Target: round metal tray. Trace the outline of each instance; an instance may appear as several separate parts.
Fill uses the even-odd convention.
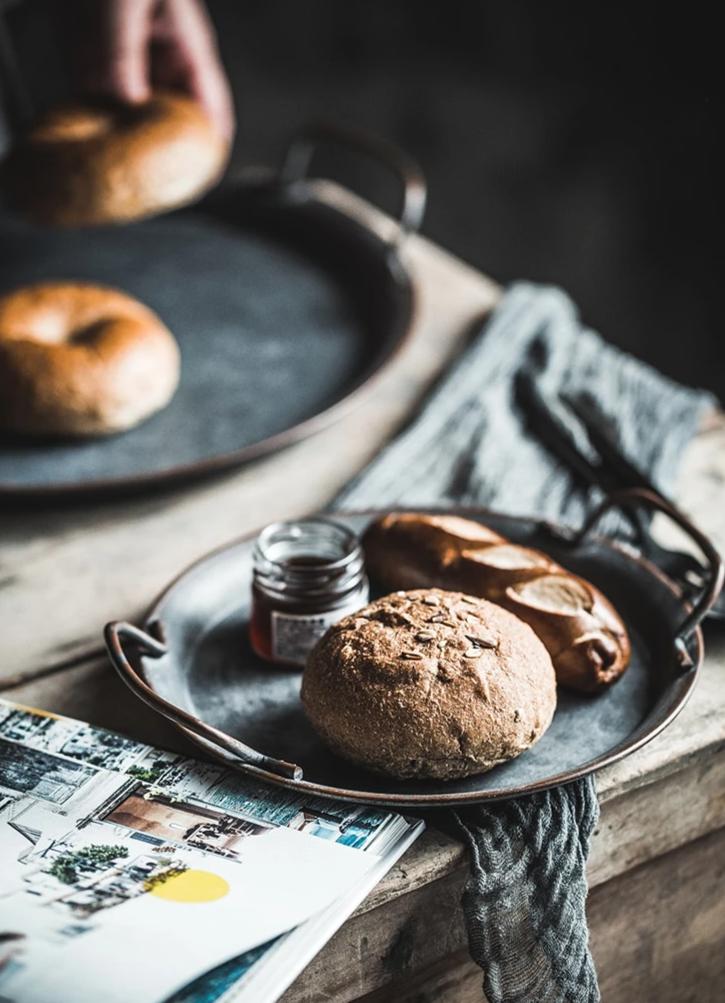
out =
[[[676,512],[648,493],[632,491],[608,501],[583,530],[575,533],[531,519],[513,518],[481,510],[454,510],[456,514],[480,520],[520,544],[546,549],[559,563],[594,582],[614,603],[626,623],[632,642],[632,663],[620,681],[596,698],[560,690],[553,723],[541,740],[521,756],[486,773],[455,781],[400,781],[366,772],[333,755],[308,724],[299,699],[300,673],[271,666],[255,657],[247,639],[253,537],[245,538],[201,560],[178,578],[155,603],[141,630],[126,623],[108,624],[105,636],[112,661],[126,683],[142,698],[213,754],[256,776],[303,792],[367,803],[436,806],[510,797],[572,780],[630,754],[664,728],[682,708],[693,686],[703,652],[699,622],[719,590],[723,567],[709,542]],[[684,604],[676,587],[656,568],[615,543],[592,534],[592,528],[604,509],[617,502],[635,500],[668,512],[688,530],[710,561],[709,585],[694,609]],[[358,532],[380,512],[333,516]]]
[[[168,407],[125,434],[87,440],[35,441],[21,437],[0,436],[0,499],[138,490],[156,484],[208,474],[276,450],[331,423],[355,403],[372,378],[391,360],[410,328],[414,299],[411,281],[399,255],[401,240],[421,223],[426,186],[415,164],[385,141],[358,133],[320,127],[307,130],[291,145],[280,177],[271,182],[230,187],[190,210],[126,226],[75,230],[43,229],[6,217],[0,229],[0,292],[28,283],[53,280],[86,281],[118,287],[155,309],[177,338],[182,354],[181,384]],[[345,147],[381,164],[395,177],[403,195],[398,225],[388,240],[320,200],[306,177],[307,164],[318,144]]]

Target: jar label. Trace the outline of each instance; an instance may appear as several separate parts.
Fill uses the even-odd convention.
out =
[[[368,595],[358,592],[355,597],[346,604],[333,610],[312,614],[290,614],[273,610],[271,617],[271,629],[272,659],[279,661],[304,666],[309,651],[331,625],[365,605],[368,600]]]

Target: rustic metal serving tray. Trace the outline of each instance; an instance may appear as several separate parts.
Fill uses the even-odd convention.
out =
[[[305,719],[299,698],[300,672],[272,667],[254,656],[247,638],[253,537],[245,538],[199,561],[177,579],[154,604],[141,629],[126,623],[112,623],[106,627],[106,640],[112,663],[133,691],[211,753],[258,777],[303,792],[367,803],[436,806],[510,797],[572,780],[628,755],[660,732],[679,712],[692,691],[704,647],[699,623],[722,586],[723,567],[711,544],[684,517],[649,492],[634,490],[613,495],[578,533],[530,519],[514,518],[481,510],[454,510],[458,514],[481,521],[520,544],[543,548],[560,563],[596,583],[616,605],[630,632],[633,652],[630,667],[618,683],[596,698],[560,690],[554,722],[541,740],[519,757],[484,774],[454,781],[403,781],[382,777],[357,768],[329,752]],[[611,505],[638,503],[666,512],[696,541],[708,560],[708,586],[693,608],[683,602],[676,587],[655,567],[615,543],[591,533],[598,519]],[[378,512],[334,516],[359,532]]]
[[[351,406],[403,343],[413,318],[413,288],[399,253],[403,239],[422,222],[426,188],[419,169],[397,148],[375,137],[328,127],[306,129],[290,146],[281,174],[272,181],[228,188],[195,208],[131,225],[77,230],[43,229],[6,216],[0,226],[0,293],[26,283],[54,280],[90,281],[118,287],[155,309],[181,343],[182,369],[180,388],[168,407],[128,433],[85,441],[37,441],[7,436],[0,438],[0,498],[126,491],[209,473],[272,452],[329,424]],[[309,161],[319,145],[343,147],[377,162],[396,178],[403,195],[399,223],[388,240],[318,199],[306,175]]]

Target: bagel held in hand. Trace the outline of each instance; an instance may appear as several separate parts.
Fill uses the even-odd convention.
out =
[[[217,130],[199,104],[189,98],[169,92],[158,92],[141,104],[100,103],[56,108],[39,121],[11,152],[5,164],[3,183],[13,207],[38,222],[68,227],[130,221],[172,209],[191,202],[217,182],[228,160],[229,142]]]
[[[526,622],[543,642],[552,659],[558,683],[588,694],[602,689],[617,680],[626,669],[630,658],[630,643],[624,624],[606,597],[590,583],[568,572],[541,551],[516,545],[480,523],[459,517],[421,513],[392,513],[372,523],[362,539],[369,573],[385,588],[392,590],[431,587],[458,590],[500,604]]]
[[[165,406],[173,396],[179,381],[180,357],[177,343],[167,328],[151,310],[129,296],[110,288],[72,283],[46,283],[22,288],[0,297],[0,428],[21,433],[77,437],[103,435],[126,430]]]

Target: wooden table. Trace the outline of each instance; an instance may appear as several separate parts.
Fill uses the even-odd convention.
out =
[[[356,413],[330,429],[275,456],[211,481],[137,499],[2,512],[0,561],[0,686],[3,696],[31,706],[71,715],[159,744],[185,749],[178,734],[133,698],[114,675],[102,652],[101,629],[107,619],[138,617],[169,578],[206,551],[270,521],[319,509],[401,424],[444,364],[461,346],[473,323],[491,309],[501,292],[493,282],[421,238],[412,238],[406,251],[419,296],[414,336]],[[669,729],[638,753],[597,775],[603,813],[591,850],[589,919],[605,1002],[718,1000],[725,975],[725,631],[710,630],[704,672],[689,705]],[[431,827],[283,997],[289,1003],[372,1001],[463,1003],[481,999],[481,973],[467,958],[459,904],[466,868],[462,844]],[[685,455],[677,496],[685,512],[725,547],[725,418],[715,415]],[[391,224],[387,219],[334,185],[320,183],[320,194],[381,231]]]

